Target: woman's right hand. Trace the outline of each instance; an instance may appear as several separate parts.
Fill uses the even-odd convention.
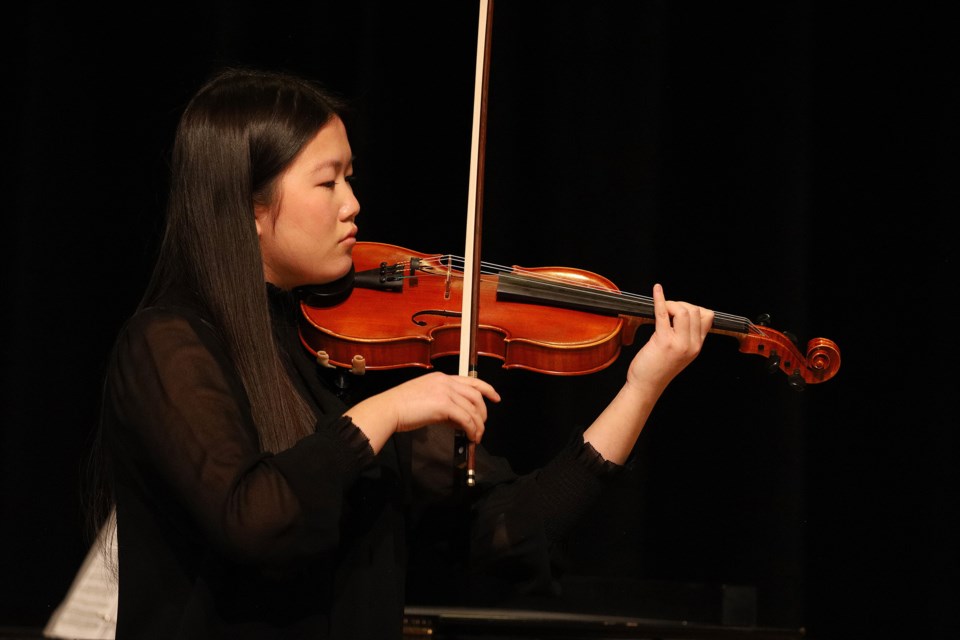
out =
[[[479,442],[483,435],[487,412],[485,401],[500,402],[500,396],[491,385],[477,378],[432,372],[413,379],[366,399],[352,407],[346,413],[367,437],[374,451],[378,452],[393,433],[418,429],[428,425],[443,425],[464,432],[471,442]]]

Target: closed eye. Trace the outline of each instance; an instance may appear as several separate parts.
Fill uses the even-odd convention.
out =
[[[326,188],[332,189],[336,187],[336,185],[341,184],[341,182],[336,180],[331,180],[320,183],[319,186]],[[356,178],[353,174],[348,176],[345,176],[343,182],[351,185],[352,186],[356,184]]]

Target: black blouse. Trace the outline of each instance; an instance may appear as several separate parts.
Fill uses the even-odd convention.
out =
[[[504,460],[477,451],[478,487],[462,489],[451,469],[452,431],[432,427],[394,436],[376,457],[363,434],[344,414],[349,412],[296,337],[296,306],[292,296],[268,286],[278,340],[290,363],[290,374],[317,411],[316,431],[289,449],[275,453],[260,450],[245,391],[216,331],[187,296],[173,295],[129,319],[117,339],[105,386],[104,427],[117,503],[120,601],[117,640],[136,638],[379,638],[400,638],[409,570],[410,584],[429,585],[455,602],[491,604],[508,593],[546,593],[552,589],[551,548],[595,500],[605,478],[618,469],[579,440],[540,471],[518,477]]]

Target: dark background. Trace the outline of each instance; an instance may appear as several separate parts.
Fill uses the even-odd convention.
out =
[[[732,337],[711,336],[700,358],[666,391],[637,447],[637,467],[574,534],[568,554],[573,597],[583,593],[580,610],[696,620],[685,597],[731,586],[756,589],[758,624],[800,629],[816,640],[876,637],[955,638],[958,613],[956,422],[952,412],[956,356],[953,216],[958,206],[956,27],[943,10],[904,4],[827,3],[499,2],[494,15],[484,214],[483,259],[504,264],[574,266],[604,274],[624,290],[647,294],[656,281],[670,296],[750,318],[769,312],[774,329],[836,341],[844,362],[836,378],[796,394],[756,356],[740,354]],[[97,413],[99,383],[110,342],[145,285],[165,193],[165,157],[179,110],[209,72],[223,62],[287,68],[311,75],[353,99],[359,115],[350,132],[360,178],[360,240],[381,240],[426,253],[463,253],[478,8],[476,3],[278,3],[94,9],[84,5],[38,3],[5,16],[2,39],[4,188],[0,505],[0,626],[41,627],[62,598],[88,547],[81,528],[80,477]],[[635,346],[606,371],[587,377],[561,378],[502,371],[491,361],[481,371],[506,398],[491,414],[487,443],[526,470],[549,458],[575,427],[587,424],[618,388]]]

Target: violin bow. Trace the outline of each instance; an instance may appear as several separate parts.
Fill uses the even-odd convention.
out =
[[[478,23],[477,48],[467,215],[465,243],[459,376],[477,377],[477,351],[476,340],[478,321],[479,287],[481,271],[480,262],[487,109],[487,90],[489,79],[493,0],[481,0]],[[455,437],[455,456],[458,467],[466,467],[466,484],[471,487],[476,485],[475,458],[475,443],[467,441],[463,431],[458,431]]]

